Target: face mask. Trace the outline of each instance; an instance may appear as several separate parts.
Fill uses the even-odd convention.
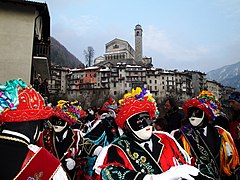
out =
[[[90,109],[88,111],[90,115],[94,115],[94,111]]]
[[[57,118],[54,117],[51,121],[51,123],[55,132],[60,132],[67,126],[67,122],[62,120],[63,119]]]
[[[137,138],[138,137],[143,140],[146,140],[150,139],[151,135],[152,137],[153,126],[148,126],[138,131],[133,132],[136,134]]]
[[[152,135],[153,128],[152,123],[152,122],[148,113],[142,113],[135,115],[127,120],[128,127],[130,128],[131,132],[134,136],[140,140],[148,140]]]
[[[191,124],[191,125],[195,127],[200,125],[203,121],[205,115],[204,111],[200,110],[201,109],[197,109],[195,110],[194,110],[189,118],[189,120]]]

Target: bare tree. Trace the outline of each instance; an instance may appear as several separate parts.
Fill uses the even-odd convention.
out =
[[[88,46],[87,50],[84,50],[84,51],[85,58],[86,66],[90,67],[92,65],[93,61],[94,54],[94,50],[92,46]]]

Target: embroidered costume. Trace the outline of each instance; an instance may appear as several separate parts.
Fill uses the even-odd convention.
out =
[[[110,146],[102,167],[102,179],[142,179],[147,174],[160,174],[168,170],[173,166],[185,164],[190,163],[190,159],[186,153],[187,152],[182,151],[180,147],[176,144],[175,140],[169,136],[169,134],[162,132],[156,132],[152,134],[151,140],[153,145],[152,152],[148,152],[148,150],[136,142],[124,135],[114,142]]]
[[[63,179],[67,179],[66,174],[62,168],[60,161],[51,154],[45,149],[32,144],[37,140],[37,136],[39,132],[40,125],[42,121],[38,121],[48,118],[52,115],[53,111],[51,108],[45,105],[44,100],[41,95],[32,88],[26,86],[26,84],[21,80],[10,80],[4,85],[0,85],[0,96],[1,94],[0,103],[0,121],[3,122],[0,137],[0,157],[1,161],[0,166],[1,171],[0,175],[0,179],[14,179],[18,180],[25,179],[38,179],[45,180],[62,178]]]
[[[196,166],[204,175],[206,179],[227,179],[227,177],[234,176],[236,171],[240,164],[239,160],[239,156],[233,140],[229,132],[219,126],[214,126],[209,123],[209,121],[213,120],[219,115],[221,108],[219,103],[213,94],[207,91],[202,91],[199,96],[191,100],[186,101],[183,105],[183,109],[187,114],[189,118],[190,123],[186,125],[178,130],[172,132],[173,136],[174,136],[193,159],[192,164]]]
[[[76,105],[76,102],[71,102],[60,100],[57,105],[54,109],[54,113],[50,119],[50,123],[52,124],[52,128],[44,130],[42,134],[40,140],[38,144],[44,147],[62,162],[64,168],[67,173],[69,179],[79,179],[83,178],[86,179],[90,179],[87,174],[84,173],[83,170],[87,165],[87,159],[83,156],[93,155],[94,151],[97,147],[95,144],[87,140],[81,136],[80,130],[76,129],[72,129],[71,126],[75,124],[81,118],[85,117],[86,114],[80,106]]]
[[[117,124],[124,132],[124,134],[114,141],[105,149],[103,149],[97,160],[98,166],[101,171],[97,170],[101,173],[101,179],[142,179],[146,180],[165,179],[175,179],[182,178],[191,179],[190,175],[197,176],[199,171],[195,168],[186,164],[190,163],[190,157],[172,137],[168,133],[162,132],[153,132],[152,119],[156,118],[158,114],[155,100],[147,89],[142,89],[138,87],[130,93],[125,94],[123,99],[119,101],[120,107],[115,120]]]

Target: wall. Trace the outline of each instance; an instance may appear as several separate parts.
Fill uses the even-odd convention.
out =
[[[24,80],[26,83],[30,83],[31,66],[32,58],[32,50],[33,40],[35,13],[35,9],[31,7],[27,6],[18,5],[10,6],[9,4],[0,2],[0,62],[1,63],[0,70],[0,83],[5,83],[7,80],[20,78]]]

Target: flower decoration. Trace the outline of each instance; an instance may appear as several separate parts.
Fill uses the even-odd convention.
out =
[[[221,110],[222,108],[220,103],[213,93],[210,92],[205,90],[206,91],[202,91],[197,98],[200,102],[206,104],[206,106],[211,112],[214,120],[217,116],[219,116],[221,112]]]
[[[59,117],[60,118],[65,121],[69,123],[67,124],[74,125],[78,120],[78,119],[82,118],[86,116],[86,113],[82,108],[77,101],[71,102],[63,100],[59,100],[57,106],[55,108],[55,112],[53,116]]]
[[[213,93],[210,92],[205,90],[206,91],[203,91],[196,97],[190,100],[184,102],[183,107],[184,112],[188,113],[188,108],[192,107],[196,107],[204,111],[206,114],[209,120],[213,120],[218,116],[222,113],[221,112],[222,108],[220,103]]]
[[[119,104],[121,105],[123,101],[124,102],[127,98],[134,98],[140,100],[146,99],[151,102],[155,102],[155,100],[152,96],[152,95],[149,90],[145,89],[147,88],[142,88],[138,87],[136,89],[132,89],[132,90],[131,94],[130,92],[125,94],[123,99],[119,100]]]

